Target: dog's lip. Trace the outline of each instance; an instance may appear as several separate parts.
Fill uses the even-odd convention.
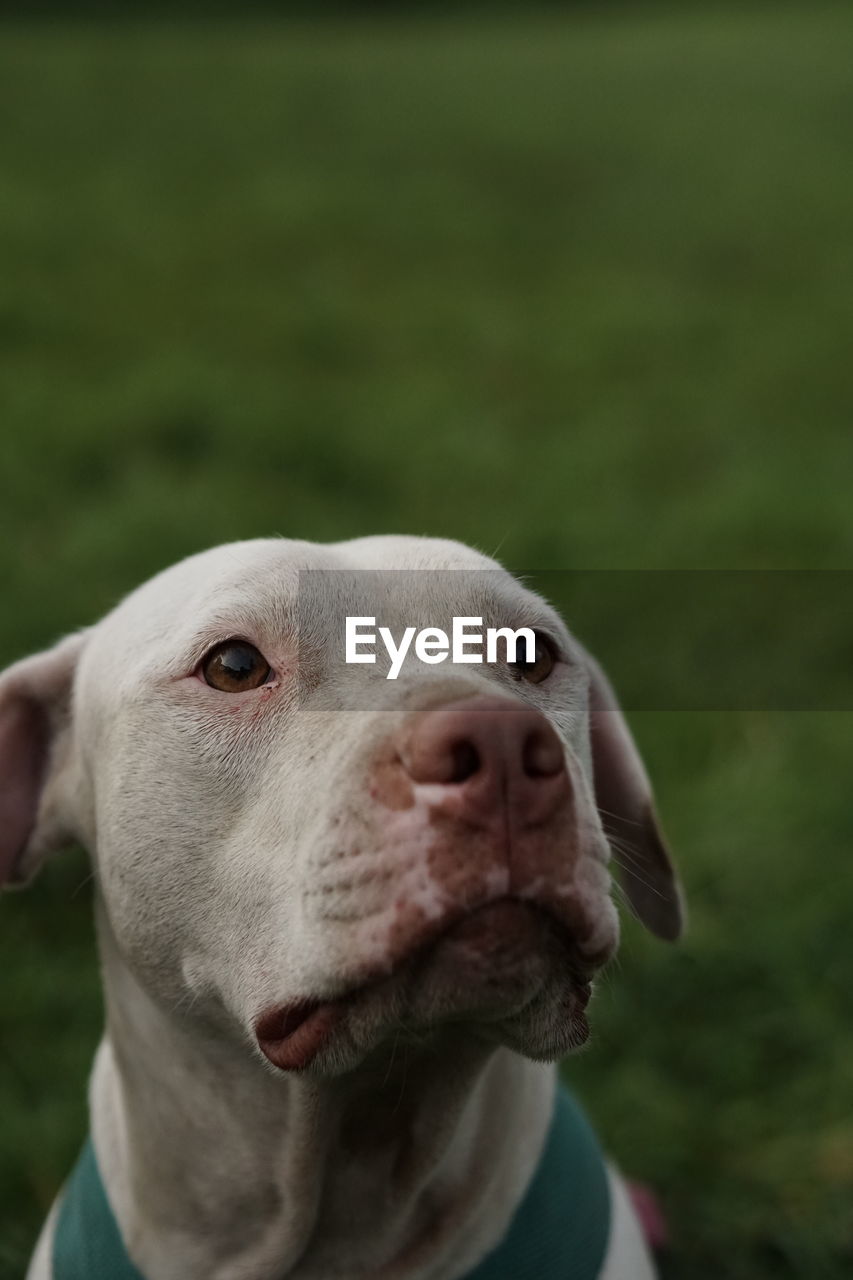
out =
[[[356,998],[367,989],[390,976],[389,971],[385,969],[368,975],[339,996],[326,998],[307,997],[269,1009],[258,1018],[254,1027],[257,1043],[268,1060],[281,1070],[300,1070],[309,1066]],[[395,972],[426,952],[463,920],[470,919],[483,909],[509,903],[539,911],[560,929],[571,957],[574,994],[579,1010],[585,1010],[592,995],[592,979],[601,962],[587,960],[581,956],[574,940],[550,911],[525,899],[505,896],[486,903],[443,922],[436,931],[404,955],[392,968]]]
[[[283,1070],[299,1070],[308,1066],[343,1015],[346,1001],[345,997],[337,1000],[304,999],[270,1010],[259,1018],[255,1025],[255,1035],[262,1052],[277,1067]]]

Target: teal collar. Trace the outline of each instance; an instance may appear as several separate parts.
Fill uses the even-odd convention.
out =
[[[597,1280],[603,1265],[610,1228],[609,1186],[601,1150],[587,1120],[569,1093],[560,1087],[545,1149],[532,1181],[501,1243],[463,1280]],[[54,1280],[144,1280],[126,1251],[104,1189],[91,1141],[87,1140],[62,1199],[54,1242],[53,1259]]]

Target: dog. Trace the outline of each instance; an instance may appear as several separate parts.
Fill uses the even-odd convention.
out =
[[[550,606],[490,558],[453,541],[389,535],[327,545],[273,538],[235,543],[192,556],[148,581],[94,626],[8,668],[0,679],[0,882],[24,886],[48,856],[76,841],[91,853],[107,1023],[90,1078],[91,1141],[46,1220],[27,1280],[462,1280],[466,1278],[649,1280],[654,1269],[619,1173],[603,1156],[576,1103],[559,1087],[555,1062],[585,1042],[591,985],[619,943],[608,863],[611,855],[634,913],[660,938],[675,939],[683,927],[682,893],[657,823],[648,778],[607,679]],[[344,619],[357,614],[397,631],[473,619],[533,631],[534,644],[491,663],[410,659],[391,682],[378,649],[372,666],[344,662]]]

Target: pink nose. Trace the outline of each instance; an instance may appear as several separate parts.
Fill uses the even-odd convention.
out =
[[[549,817],[569,789],[563,747],[554,729],[540,712],[519,703],[498,697],[473,697],[453,702],[419,716],[402,736],[398,749],[404,769],[415,784],[441,785],[464,809],[488,811],[507,803],[527,821],[541,821]]]

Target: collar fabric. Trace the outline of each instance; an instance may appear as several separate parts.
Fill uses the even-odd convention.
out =
[[[610,1230],[610,1192],[603,1155],[588,1121],[570,1094],[560,1086],[545,1149],[531,1183],[501,1243],[464,1280],[597,1280],[603,1266]],[[53,1248],[53,1280],[145,1280],[127,1254],[105,1192],[92,1144],[88,1139],[67,1185],[60,1208]]]

